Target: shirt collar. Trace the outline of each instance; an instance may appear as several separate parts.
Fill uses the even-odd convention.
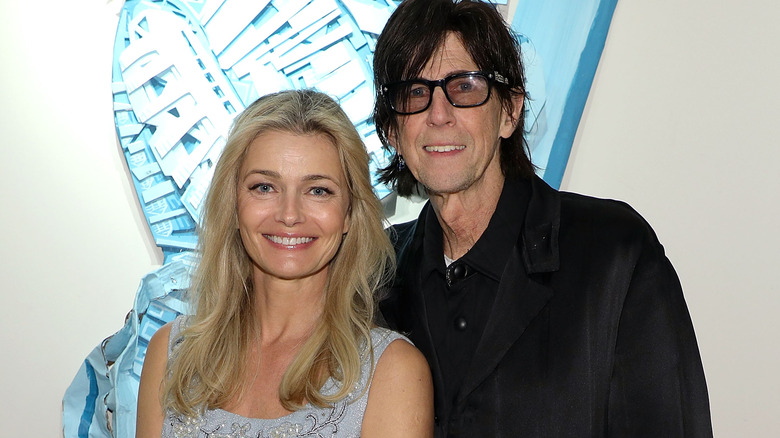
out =
[[[472,248],[462,257],[458,261],[469,265],[485,275],[499,282],[509,253],[518,241],[522,228],[531,190],[529,181],[523,180],[506,180],[503,187],[495,210],[485,231]],[[424,279],[435,271],[444,274],[445,270],[442,230],[434,211],[428,204],[426,210],[421,216],[424,220],[423,254],[421,270]]]

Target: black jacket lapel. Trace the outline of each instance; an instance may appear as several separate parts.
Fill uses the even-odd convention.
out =
[[[485,328],[458,395],[456,404],[460,410],[467,396],[489,375],[493,372],[505,354],[522,335],[532,320],[536,317],[553,295],[552,290],[529,279],[525,272],[519,252],[516,248],[509,260],[502,278],[489,320]]]
[[[531,182],[532,192],[527,211],[521,236],[508,261],[501,279],[491,314],[462,385],[457,398],[457,409],[461,409],[466,398],[483,380],[493,372],[505,354],[522,335],[530,323],[546,305],[553,295],[553,290],[533,280],[533,274],[556,271],[559,267],[558,236],[560,220],[560,195],[538,178],[533,178]]]

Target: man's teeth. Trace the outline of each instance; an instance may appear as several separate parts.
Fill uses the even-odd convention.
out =
[[[424,148],[428,151],[435,152],[447,152],[455,150],[460,150],[465,149],[465,146],[461,145],[459,146],[450,145],[446,146],[427,146]]]
[[[267,235],[266,237],[273,242],[279,244],[287,246],[292,246],[310,242],[315,239],[311,237],[283,237],[271,235]]]

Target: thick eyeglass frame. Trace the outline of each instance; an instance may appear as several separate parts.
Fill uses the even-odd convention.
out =
[[[439,80],[434,80],[416,79],[396,82],[382,85],[380,91],[393,111],[400,115],[411,115],[420,113],[425,111],[429,108],[432,101],[436,86],[441,88],[447,100],[453,107],[460,108],[468,108],[480,106],[484,104],[490,99],[493,83],[497,82],[505,85],[509,85],[509,81],[502,75],[497,72],[474,71],[453,74]],[[450,81],[467,76],[478,76],[486,79],[488,86],[488,91],[484,100],[478,103],[472,104],[456,104],[450,97],[446,86]],[[396,108],[393,101],[391,90],[396,87],[402,86],[408,84],[419,84],[427,86],[429,91],[427,104],[422,108],[416,111],[406,112],[401,111]]]

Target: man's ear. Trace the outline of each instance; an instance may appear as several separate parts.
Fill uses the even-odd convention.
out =
[[[396,128],[392,128],[388,130],[387,136],[387,140],[390,145],[396,152],[396,153],[400,153],[397,146],[398,144],[397,139]]]
[[[502,120],[500,130],[500,138],[509,138],[514,132],[518,124],[520,116],[521,118],[523,114],[524,93],[512,93],[513,107],[512,114],[507,113],[505,109],[502,109]]]

